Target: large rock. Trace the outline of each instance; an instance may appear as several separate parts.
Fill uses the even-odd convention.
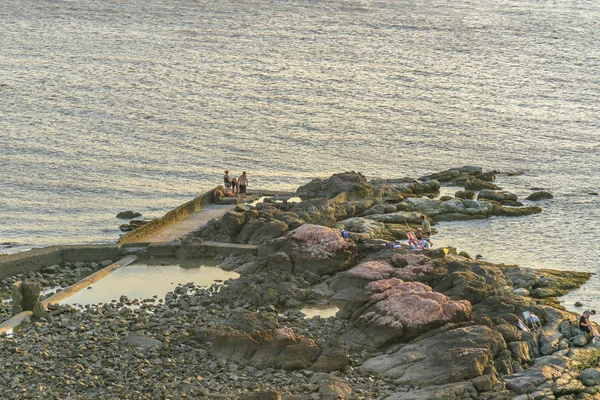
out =
[[[348,268],[356,255],[357,248],[354,242],[343,238],[339,230],[309,224],[305,224],[281,237],[261,245],[258,250],[258,257],[265,261],[270,254],[281,252],[287,254],[293,266],[293,274],[299,274],[308,271],[317,275],[332,275]]]
[[[365,290],[366,303],[356,308],[351,317],[353,324],[351,328],[343,335],[342,339],[351,344],[357,344],[378,348],[392,343],[409,340],[427,331],[449,323],[470,320],[472,311],[470,303],[466,301],[453,301],[441,293],[433,292],[429,286],[418,282],[405,282],[396,278],[376,281],[368,284]]]
[[[436,221],[441,221],[466,220],[488,218],[492,213],[493,209],[493,205],[488,202],[480,201],[458,199],[454,199],[443,201],[420,198],[409,198],[397,205],[398,210],[406,212],[417,212],[426,215]]]
[[[121,343],[125,345],[131,345],[135,347],[139,347],[145,350],[149,350],[158,349],[162,347],[163,345],[161,341],[144,335],[139,334],[134,332],[128,335],[121,340]]]
[[[573,361],[563,355],[558,354],[535,359],[530,368],[503,378],[506,383],[506,387],[516,395],[529,395],[539,392],[548,392],[554,395],[560,395],[563,388],[570,387],[570,393],[579,391],[584,388],[574,367]]]
[[[302,336],[297,336],[293,330],[289,328],[280,328],[273,331],[267,331],[261,337],[260,345],[257,350],[250,359],[250,363],[254,366],[260,368],[275,368],[287,370],[293,370],[306,369],[313,363],[320,353],[320,349],[314,341]]]
[[[224,286],[219,291],[218,296],[229,303],[236,305],[250,305],[258,307],[274,305],[272,306],[302,303],[306,298],[306,287],[309,283],[304,280],[290,275],[291,263],[288,258],[286,268],[286,260],[279,260],[280,264],[275,261],[270,264],[272,265],[267,264],[268,272],[254,273],[249,273],[252,271],[245,271],[244,275]],[[277,254],[274,258],[278,258],[282,254]],[[281,270],[285,268],[288,272]]]
[[[514,205],[522,205],[520,204],[516,204],[517,200],[518,200],[517,195],[506,191],[497,191],[486,189],[479,191],[478,197],[477,195],[478,200],[491,200],[500,203],[500,204],[513,206]]]
[[[227,211],[221,219],[221,223],[220,228],[221,232],[227,235],[231,236],[235,236],[239,233],[243,226],[245,222],[245,217],[243,213],[239,213],[234,211]]]
[[[494,359],[504,351],[505,343],[500,334],[487,327],[477,325],[446,331],[405,345],[393,353],[379,356],[366,360],[361,368],[364,372],[381,376],[391,379],[397,384],[423,387],[458,382],[478,377],[489,371],[493,370]]]
[[[600,369],[596,368],[587,368],[581,372],[579,378],[582,383],[586,386],[591,386],[600,385]]]
[[[267,222],[259,228],[254,231],[250,236],[247,243],[257,245],[265,243],[282,235],[288,231],[288,226],[284,222],[277,220],[273,220]]]
[[[412,193],[421,195],[424,194],[431,194],[439,192],[441,186],[439,182],[435,179],[431,179],[423,182],[418,182],[413,185],[412,189]]]
[[[349,357],[343,342],[337,338],[329,341],[323,344],[322,350],[314,364],[310,366],[310,369],[314,371],[325,372],[340,371],[344,371],[348,364]]]
[[[208,346],[208,351],[214,358],[229,361],[248,363],[256,368],[273,368],[289,370],[306,369],[316,360],[321,351],[317,344],[311,339],[298,335],[290,328],[280,327],[275,319],[268,314],[260,314],[245,312],[234,313],[228,321],[223,321],[223,325],[208,327],[201,326],[194,336],[196,340]]]
[[[117,214],[117,218],[122,219],[130,219],[135,218],[140,216],[142,215],[138,212],[128,211],[122,211],[124,212],[120,212]]]
[[[472,179],[465,181],[464,186],[465,190],[470,190],[477,191],[486,189],[493,190],[498,190],[499,188],[498,186],[490,182],[474,178],[476,179]]]
[[[464,190],[462,191],[457,191],[454,196],[457,198],[472,200],[475,200],[476,196],[476,192],[469,190]]]
[[[344,172],[346,173],[335,174],[327,179],[315,179],[307,184],[298,188],[297,193],[302,199],[324,197],[330,199],[342,193],[347,193],[348,200],[354,200],[373,197],[382,194],[379,190],[370,185],[361,173],[353,172]]]
[[[543,212],[541,208],[536,206],[524,207],[515,207],[505,206],[493,204],[491,215],[498,216],[517,217],[530,215]]]
[[[421,213],[400,211],[396,212],[384,214],[377,214],[369,215],[364,218],[366,218],[387,224],[391,223],[394,224],[421,224]]]
[[[376,239],[376,238],[388,240],[393,240],[393,237],[386,227],[384,223],[370,219],[359,217],[355,217],[340,221],[336,224],[336,228],[342,230],[346,230],[350,232],[361,234],[362,237],[372,239]]]
[[[533,201],[538,201],[550,199],[553,199],[553,195],[551,193],[544,191],[538,191],[540,192],[535,192],[529,195],[526,199],[526,200]]]

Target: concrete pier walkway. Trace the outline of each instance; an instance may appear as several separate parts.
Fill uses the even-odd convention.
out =
[[[226,204],[209,204],[199,210],[195,211],[184,218],[166,227],[162,230],[144,240],[146,242],[152,243],[171,242],[187,234],[199,229],[212,219],[223,215],[228,211],[233,211],[236,205]]]

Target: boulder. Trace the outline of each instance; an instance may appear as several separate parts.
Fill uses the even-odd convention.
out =
[[[419,180],[423,181],[432,180],[436,180],[440,182],[449,182],[461,176],[461,173],[456,169],[449,169],[443,171],[420,177]]]
[[[322,347],[321,352],[315,362],[308,368],[314,371],[322,372],[343,371],[345,370],[348,364],[349,358],[348,354],[342,341],[336,338],[335,338],[328,341],[320,347]]]
[[[263,225],[251,233],[247,243],[257,245],[264,243],[281,236],[288,230],[288,226],[284,222],[277,220],[273,220],[263,224]]]
[[[293,265],[293,274],[301,274],[308,270],[317,275],[332,275],[348,268],[356,255],[357,249],[355,242],[343,238],[339,230],[316,225],[305,224],[281,237],[261,245],[258,249],[258,257],[265,259],[271,254],[278,252],[286,253]]]
[[[374,281],[366,286],[365,291],[366,304],[357,307],[351,317],[352,326],[341,338],[348,343],[366,345],[377,348],[396,342],[409,340],[427,331],[449,323],[470,320],[472,311],[470,303],[466,301],[453,301],[441,293],[433,292],[430,287],[418,282],[405,282],[396,278]]]
[[[400,211],[386,214],[375,214],[366,216],[367,219],[373,220],[387,224],[411,224],[420,226],[421,222],[421,213],[413,212]],[[436,205],[437,208],[437,202]]]
[[[220,229],[222,233],[233,237],[234,236],[238,235],[238,234],[244,225],[245,221],[245,214],[233,211],[228,211],[222,216],[221,221]]]
[[[516,217],[530,215],[543,212],[541,208],[536,206],[524,207],[510,207],[493,204],[491,215],[498,216]]]
[[[160,349],[163,345],[161,341],[144,335],[139,334],[134,332],[128,335],[121,340],[121,343],[125,345],[130,345],[135,347],[139,347],[149,351],[156,349]]]
[[[499,203],[505,205],[513,205],[518,199],[516,195],[512,193],[505,191],[498,191],[486,189],[480,191],[477,197],[478,200],[491,200]]]
[[[600,385],[600,369],[596,368],[586,368],[581,372],[579,376],[579,380],[586,386],[593,386]]]
[[[476,192],[471,190],[464,190],[462,191],[457,191],[454,196],[457,198],[471,200],[475,200],[476,196]]]
[[[495,172],[491,171],[487,172],[476,173],[475,176],[478,179],[489,182],[494,182],[496,178]]]
[[[526,200],[533,201],[538,201],[550,199],[553,199],[553,195],[551,193],[544,191],[538,191],[540,192],[535,192],[529,195],[526,199]]]
[[[415,194],[420,194],[435,193],[439,192],[441,186],[439,182],[435,179],[431,179],[423,182],[419,182],[414,184],[411,191]]]
[[[396,211],[396,206],[392,204],[386,203],[381,202],[381,203],[374,204],[373,206],[361,213],[355,215],[364,216],[365,216],[377,214],[381,214],[392,213]]]
[[[486,189],[491,190],[498,190],[499,188],[498,186],[490,182],[478,179],[471,179],[464,182],[464,186],[465,190],[479,191],[482,190]]]
[[[489,371],[493,370],[493,360],[505,350],[505,343],[500,334],[487,327],[476,325],[462,328],[453,329],[414,341],[403,346],[395,352],[374,357],[365,361],[361,368],[366,373],[373,374],[391,379],[398,385],[407,385],[424,387],[462,381],[478,377]]]
[[[257,350],[249,360],[250,364],[258,368],[275,368],[287,370],[295,370],[306,369],[313,363],[320,353],[320,349],[313,340],[302,336],[297,336],[293,330],[289,328],[278,328],[280,329],[267,331],[261,335],[260,345]]]
[[[316,373],[310,379],[309,383],[318,385],[319,391],[317,399],[326,400],[343,400],[350,399],[353,391],[346,380],[328,374],[322,373]]]
[[[232,281],[227,285],[221,287],[218,296],[229,303],[237,305],[251,305],[255,307],[284,305],[286,302],[299,303],[306,301],[306,289],[309,283],[302,279],[292,276],[279,265],[274,262],[269,266],[268,272],[251,273],[256,269],[256,265],[241,267],[235,270],[238,271],[242,267],[246,268],[243,275]],[[278,257],[274,255],[273,258]]]
[[[216,359],[246,363],[258,368],[272,368],[290,370],[306,369],[315,361],[322,351],[313,340],[296,334],[292,329],[278,326],[277,322],[271,315],[263,313],[254,315],[248,312],[236,313],[221,325],[209,327],[202,325],[194,335],[195,340],[208,346],[208,352]]]
[[[329,199],[346,192],[348,200],[354,200],[367,198],[371,198],[377,195],[381,195],[381,192],[368,183],[364,176],[360,173],[354,172],[344,172],[346,173],[335,174],[327,179],[315,179],[307,184],[302,186],[297,189],[297,195],[303,199],[322,197]]]
[[[554,393],[559,379],[564,383],[577,382],[578,390],[583,388],[583,384],[577,379],[578,377],[572,361],[567,357],[559,354],[537,358],[529,368],[517,373],[506,376],[502,379],[506,382],[506,388],[516,395],[529,395],[538,392],[545,392]]]
[[[363,234],[366,238],[375,239],[377,238],[387,240],[393,240],[394,238],[388,230],[383,222],[379,222],[374,220],[360,217],[355,217],[339,221],[335,226],[337,229],[344,230],[351,232]]]
[[[436,200],[418,198],[409,198],[396,206],[400,211],[409,212],[416,212],[424,214],[436,221],[450,221],[467,220],[487,218],[492,215],[493,205],[486,201],[463,200],[455,198],[444,202]]]
[[[120,219],[130,219],[135,218],[141,216],[141,214],[137,212],[129,211],[122,211],[124,212],[119,212],[116,217]]]

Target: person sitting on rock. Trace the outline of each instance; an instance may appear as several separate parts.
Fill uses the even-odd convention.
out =
[[[580,317],[579,323],[579,327],[582,331],[591,333],[594,339],[595,338],[600,338],[600,336],[598,332],[589,319],[591,315],[595,315],[597,311],[593,310],[591,311],[587,310],[583,312],[583,313]]]

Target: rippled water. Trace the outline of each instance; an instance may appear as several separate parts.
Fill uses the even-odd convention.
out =
[[[343,0],[319,1],[159,1],[155,0],[85,1],[3,0],[0,6],[0,242],[16,243],[8,252],[52,244],[114,242],[119,235],[117,213],[129,208],[154,217],[220,183],[225,167],[237,174],[247,169],[252,187],[292,189],[312,178],[346,170],[359,170],[369,177],[416,176],[454,166],[479,165],[489,169],[524,171],[523,177],[501,177],[500,185],[525,196],[533,186],[551,191],[556,199],[545,203],[543,214],[521,219],[498,218],[485,221],[440,225],[439,243],[450,244],[488,259],[530,266],[596,271],[600,265],[600,251],[597,244],[600,197],[585,193],[600,191],[600,121],[600,4],[592,1],[395,1]]]

